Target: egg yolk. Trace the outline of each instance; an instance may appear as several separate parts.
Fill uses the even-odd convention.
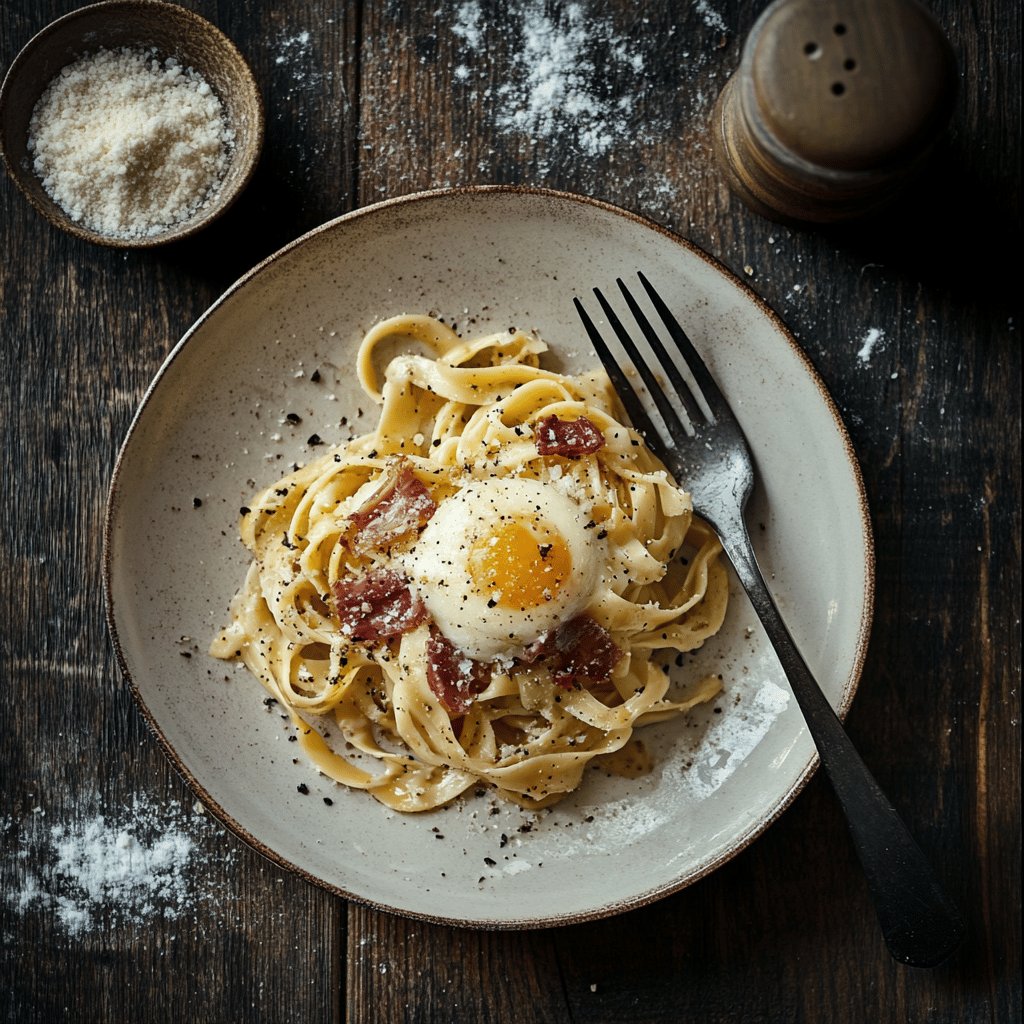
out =
[[[508,520],[500,523],[483,538],[474,543],[469,553],[467,566],[477,589],[502,608],[526,608],[535,607],[553,599],[569,578],[572,568],[571,554],[560,535],[552,530],[515,520]]]

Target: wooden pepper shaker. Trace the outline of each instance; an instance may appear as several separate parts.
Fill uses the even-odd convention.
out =
[[[713,110],[712,133],[716,156],[731,186],[755,211],[776,219],[829,223],[849,219],[875,210],[893,198],[919,170],[946,127],[956,95],[957,69],[951,46],[930,14],[915,0],[776,0],[761,14],[744,44],[740,66],[724,87]]]

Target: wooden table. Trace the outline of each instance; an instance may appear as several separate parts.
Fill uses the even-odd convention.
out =
[[[709,146],[708,114],[761,5],[733,0],[643,4],[590,0],[545,38],[539,2],[338,3],[325,0],[236,3],[187,0],[229,34],[251,62],[268,103],[264,161],[244,198],[224,220],[189,243],[130,253],[83,244],[47,226],[6,179],[0,187],[3,453],[2,674],[2,973],[0,1000],[5,1021],[599,1022],[1020,1021],[1020,678],[1019,5],[933,0],[964,73],[951,139],[928,178],[878,223],[842,230],[783,227],[752,214],[724,187]],[[421,924],[344,902],[262,860],[199,810],[156,746],[116,669],[104,622],[100,580],[101,527],[106,490],[117,448],[148,382],[185,328],[244,270],[302,232],[344,211],[423,188],[492,182],[538,184],[594,195],[643,214],[690,238],[751,282],[794,331],[842,409],[863,468],[877,539],[877,606],[869,658],[847,727],[966,915],[970,933],[959,954],[935,971],[903,969],[888,958],[843,821],[826,781],[817,776],[765,836],[709,878],[658,904],[616,918],[554,930],[491,933]],[[185,891],[144,905],[60,904],[59,843],[101,817],[110,835],[146,815],[191,847]],[[0,9],[0,57],[5,68],[33,33],[74,6],[67,0],[8,0]],[[577,90],[589,132],[573,141],[540,87],[561,82]],[[530,78],[545,52],[562,77]],[[559,41],[580,52],[580,66],[559,64]]]

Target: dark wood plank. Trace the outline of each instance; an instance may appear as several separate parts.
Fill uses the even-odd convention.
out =
[[[472,932],[410,920],[352,905],[348,914],[347,991],[350,1020],[384,1020],[398,1024],[441,1024],[448,1021],[515,1021],[524,1024],[539,1024],[551,1020],[550,1006],[561,997],[562,985],[551,935],[543,931],[514,933]],[[537,996],[554,986],[556,993]]]

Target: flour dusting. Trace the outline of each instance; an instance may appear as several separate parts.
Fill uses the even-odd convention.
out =
[[[885,336],[885,332],[881,328],[873,327],[868,329],[860,340],[860,348],[857,353],[857,357],[863,365],[870,365],[871,358],[875,350],[884,342]]]
[[[543,0],[512,0],[496,6],[477,0],[447,0],[433,8],[434,34],[409,35],[404,44],[416,52],[422,70],[399,92],[393,72],[382,72],[365,83],[362,96],[367,126],[359,161],[365,189],[382,196],[410,189],[450,187],[502,178],[503,163],[517,155],[530,179],[572,180],[575,190],[600,197],[628,196],[632,205],[655,218],[672,219],[692,180],[707,175],[711,159],[706,127],[720,85],[731,71],[730,55],[724,48],[724,22],[709,0],[689,0],[662,17],[647,16],[642,5],[609,7],[576,0],[554,5]],[[414,114],[420,103],[435,105],[430,66],[437,59],[447,59],[454,102],[473,110],[478,122],[471,139],[435,137],[431,161],[411,161],[422,128]],[[394,56],[384,40],[366,38],[367,67],[390,68]]]
[[[631,94],[607,95],[597,74],[595,40],[603,43],[600,59],[607,70],[642,77],[645,71],[643,54],[615,32],[608,21],[588,14],[580,3],[569,3],[563,10],[550,12],[542,3],[532,3],[522,8],[522,48],[515,60],[518,73],[501,87],[497,127],[504,131],[520,131],[534,138],[552,139],[561,134],[574,139],[584,154],[593,157],[607,152],[621,139],[633,102]]]
[[[274,62],[279,65],[289,63],[305,62],[311,54],[311,36],[309,30],[304,30],[289,36],[284,36],[279,39],[277,46],[278,51]]]
[[[200,839],[214,828],[207,819],[190,814],[174,801],[159,805],[136,799],[130,807],[120,807],[50,826],[40,808],[20,825],[9,820],[4,823],[4,849],[16,851],[14,864],[4,862],[4,902],[20,914],[37,911],[50,912],[69,934],[76,936],[102,926],[104,922],[141,924],[156,917],[173,921],[213,894],[213,885],[202,883]],[[9,832],[19,831],[12,843]]]
[[[333,120],[329,130],[318,120],[317,115],[322,97],[333,90],[336,71],[319,46],[322,36],[313,34],[308,28],[298,29],[293,27],[281,30],[268,41],[274,55],[274,70],[270,84],[271,97],[267,107],[268,116],[278,121],[285,119],[302,130],[305,142],[300,150],[293,151],[283,163],[288,176],[306,182],[316,171],[334,139],[337,127]],[[331,115],[339,119],[348,119],[352,113],[350,98],[344,90],[342,77],[341,81],[342,107]],[[280,97],[288,103],[273,102]],[[331,25],[333,19],[328,18],[325,23]]]
[[[453,77],[456,83],[476,92],[482,110],[490,111],[495,135],[516,138],[536,148],[532,156],[541,174],[549,172],[554,161],[571,153],[591,159],[623,155],[632,169],[631,179],[643,180],[644,168],[637,166],[636,145],[659,145],[670,122],[665,105],[679,102],[680,96],[656,85],[650,58],[663,42],[664,28],[658,34],[648,18],[639,13],[628,22],[575,1],[558,7],[535,0],[508,3],[492,23],[484,22],[479,0],[461,0],[448,16],[454,54]],[[706,97],[698,90],[684,97],[702,121]],[[485,69],[494,62],[508,69],[504,80],[492,86]],[[695,61],[702,57],[685,52],[680,59]],[[676,25],[669,26],[668,35],[675,35]]]
[[[696,10],[701,16],[706,26],[711,29],[724,33],[728,31],[727,26],[721,14],[705,0],[695,0],[694,6]]]
[[[453,34],[457,37],[467,46],[474,49],[479,47],[482,37],[481,13],[479,0],[467,0],[457,6],[452,27]]]

